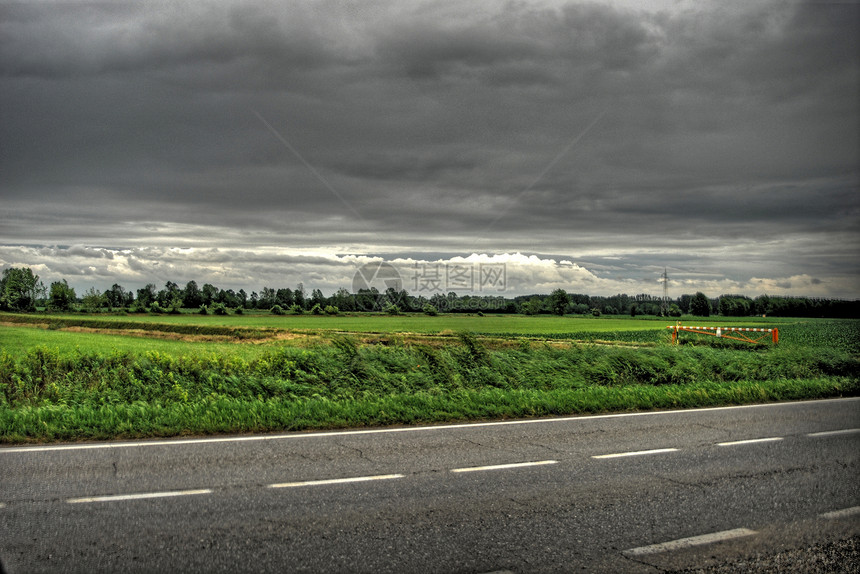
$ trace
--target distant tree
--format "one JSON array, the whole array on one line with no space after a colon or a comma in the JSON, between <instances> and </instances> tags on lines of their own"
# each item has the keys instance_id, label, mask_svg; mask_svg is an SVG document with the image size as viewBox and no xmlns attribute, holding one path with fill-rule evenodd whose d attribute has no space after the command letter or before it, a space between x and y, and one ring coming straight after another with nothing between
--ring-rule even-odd
<instances>
[{"instance_id":1,"label":"distant tree","mask_svg":"<svg viewBox=\"0 0 860 574\"><path fill-rule=\"evenodd\" d=\"M681 309L678 305L673 303L669 307L668 311L668 315L671 317L681 317L682 313Z\"/></svg>"},{"instance_id":2,"label":"distant tree","mask_svg":"<svg viewBox=\"0 0 860 574\"><path fill-rule=\"evenodd\" d=\"M114 284L110 289L104 292L103 297L104 295L105 304L110 308L123 308L129 305L134 296L118 284Z\"/></svg>"},{"instance_id":3,"label":"distant tree","mask_svg":"<svg viewBox=\"0 0 860 574\"><path fill-rule=\"evenodd\" d=\"M690 301L690 308L689 312L693 315L705 317L710 316L711 306L710 301L707 296L700 292L697 292Z\"/></svg>"},{"instance_id":4,"label":"distant tree","mask_svg":"<svg viewBox=\"0 0 860 574\"><path fill-rule=\"evenodd\" d=\"M354 302L354 296L346 289L342 287L337 290L337 292L331 297L331 303L336 306L339 310L348 311L355 311Z\"/></svg>"},{"instance_id":5,"label":"distant tree","mask_svg":"<svg viewBox=\"0 0 860 574\"><path fill-rule=\"evenodd\" d=\"M157 297L159 305L163 308L172 307L174 300L178 298L181 305L181 291L176 283L169 281L165 283L165 288L158 292Z\"/></svg>"},{"instance_id":6,"label":"distant tree","mask_svg":"<svg viewBox=\"0 0 860 574\"><path fill-rule=\"evenodd\" d=\"M570 298L564 289L559 288L553 291L550 295L548 303L551 312L556 315L564 315L570 302Z\"/></svg>"},{"instance_id":7,"label":"distant tree","mask_svg":"<svg viewBox=\"0 0 860 574\"><path fill-rule=\"evenodd\" d=\"M276 298L276 291L272 288L267 287L263 287L259 296L258 306L263 309L267 308L271 309L277 303Z\"/></svg>"},{"instance_id":8,"label":"distant tree","mask_svg":"<svg viewBox=\"0 0 860 574\"><path fill-rule=\"evenodd\" d=\"M409 295L407 291L403 289L399 291L393 287L388 287L384 292L382 300L380 303L385 309L389 305L397 306L401 310L408 305L409 299Z\"/></svg>"},{"instance_id":9,"label":"distant tree","mask_svg":"<svg viewBox=\"0 0 860 574\"><path fill-rule=\"evenodd\" d=\"M3 271L3 275L0 279L0 309L12 311L34 311L36 301L46 290L44 286L39 280L39 276L33 274L31 268L10 268Z\"/></svg>"},{"instance_id":10,"label":"distant tree","mask_svg":"<svg viewBox=\"0 0 860 574\"><path fill-rule=\"evenodd\" d=\"M306 298L303 283L299 282L293 294L294 298L294 304L302 308L306 308Z\"/></svg>"},{"instance_id":11,"label":"distant tree","mask_svg":"<svg viewBox=\"0 0 860 574\"><path fill-rule=\"evenodd\" d=\"M294 304L294 300L293 291L288 288L277 289L276 295L276 299L278 304L285 308L289 308Z\"/></svg>"},{"instance_id":12,"label":"distant tree","mask_svg":"<svg viewBox=\"0 0 860 574\"><path fill-rule=\"evenodd\" d=\"M50 296L49 307L54 310L61 311L68 311L76 301L77 299L74 289L70 287L65 279L61 281L53 282L50 287Z\"/></svg>"},{"instance_id":13,"label":"distant tree","mask_svg":"<svg viewBox=\"0 0 860 574\"><path fill-rule=\"evenodd\" d=\"M756 313L756 306L755 302L746 296L738 295L721 295L718 301L718 305L719 313L724 316L748 316Z\"/></svg>"},{"instance_id":14,"label":"distant tree","mask_svg":"<svg viewBox=\"0 0 860 574\"><path fill-rule=\"evenodd\" d=\"M172 298L169 302L169 306L168 313L175 315L181 314L182 305L181 292L177 290L178 291L174 292Z\"/></svg>"},{"instance_id":15,"label":"distant tree","mask_svg":"<svg viewBox=\"0 0 860 574\"><path fill-rule=\"evenodd\" d=\"M588 306L590 303L590 296L585 294L571 294L570 297L571 301L575 306L580 304Z\"/></svg>"},{"instance_id":16,"label":"distant tree","mask_svg":"<svg viewBox=\"0 0 860 574\"><path fill-rule=\"evenodd\" d=\"M187 283L182 296L182 303L184 308L197 308L204 302L199 288L196 281L192 280Z\"/></svg>"},{"instance_id":17,"label":"distant tree","mask_svg":"<svg viewBox=\"0 0 860 574\"><path fill-rule=\"evenodd\" d=\"M216 287L209 283L205 283L201 289L201 296L203 304L208 306L217 300L218 295L219 291Z\"/></svg>"},{"instance_id":18,"label":"distant tree","mask_svg":"<svg viewBox=\"0 0 860 574\"><path fill-rule=\"evenodd\" d=\"M539 297L535 296L527 301L521 304L520 309L523 314L528 315L534 315L538 314L544 310L544 301Z\"/></svg>"},{"instance_id":19,"label":"distant tree","mask_svg":"<svg viewBox=\"0 0 860 574\"><path fill-rule=\"evenodd\" d=\"M107 301L104 295L94 287L87 290L82 298L82 305L85 310L91 312L96 312L106 305Z\"/></svg>"},{"instance_id":20,"label":"distant tree","mask_svg":"<svg viewBox=\"0 0 860 574\"><path fill-rule=\"evenodd\" d=\"M311 307L312 306L320 305L322 308L327 302L320 289L313 289L310 302Z\"/></svg>"},{"instance_id":21,"label":"distant tree","mask_svg":"<svg viewBox=\"0 0 860 574\"><path fill-rule=\"evenodd\" d=\"M140 305L147 307L151 305L155 301L157 297L156 286L150 283L143 288L137 290L137 300Z\"/></svg>"},{"instance_id":22,"label":"distant tree","mask_svg":"<svg viewBox=\"0 0 860 574\"><path fill-rule=\"evenodd\" d=\"M227 307L235 307L240 305L241 301L238 295L231 289L224 290L220 289L216 298L216 303L220 303Z\"/></svg>"},{"instance_id":23,"label":"distant tree","mask_svg":"<svg viewBox=\"0 0 860 574\"><path fill-rule=\"evenodd\" d=\"M589 308L587 304L583 303L577 303L572 306L573 313L583 315L589 313Z\"/></svg>"}]
</instances>

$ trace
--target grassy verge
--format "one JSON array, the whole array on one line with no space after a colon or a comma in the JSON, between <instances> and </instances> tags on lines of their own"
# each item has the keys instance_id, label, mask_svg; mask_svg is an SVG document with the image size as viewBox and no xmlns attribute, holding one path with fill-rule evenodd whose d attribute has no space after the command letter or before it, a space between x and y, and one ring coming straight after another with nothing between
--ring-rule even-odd
<instances>
[{"instance_id":1,"label":"grassy verge","mask_svg":"<svg viewBox=\"0 0 860 574\"><path fill-rule=\"evenodd\" d=\"M165 437L189 434L235 433L338 428L382 425L596 413L645 409L704 407L758 402L809 399L856 395L860 389L856 377L765 381L737 381L730 384L710 383L678 385L656 388L646 385L573 389L534 390L470 389L438 394L423 391L353 399L306 398L299 400L276 398L259 401L225 398L189 403L162 404L145 402L113 405L53 405L24 407L16 409L0 408L0 425L4 442L152 437Z\"/></svg>"},{"instance_id":2,"label":"grassy verge","mask_svg":"<svg viewBox=\"0 0 860 574\"><path fill-rule=\"evenodd\" d=\"M854 352L831 346L788 345L775 348L724 348L698 345L632 348L585 344L563 348L526 342L503 348L488 348L479 337L463 334L454 342L440 347L422 344L360 345L354 337L333 336L324 344L307 348L272 345L256 348L254 353L231 352L229 347L171 347L166 351L138 349L65 349L37 346L12 352L0 351L0 442L121 438L231 432L254 432L604 412L623 410L691 407L855 395L860 394L860 361ZM841 340L845 331L835 330Z\"/></svg>"}]
</instances>

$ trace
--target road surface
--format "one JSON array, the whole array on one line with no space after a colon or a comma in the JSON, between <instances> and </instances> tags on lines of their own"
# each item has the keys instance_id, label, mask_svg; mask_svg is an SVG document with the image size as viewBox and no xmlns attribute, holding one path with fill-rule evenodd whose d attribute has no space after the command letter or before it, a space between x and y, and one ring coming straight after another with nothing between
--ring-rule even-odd
<instances>
[{"instance_id":1,"label":"road surface","mask_svg":"<svg viewBox=\"0 0 860 574\"><path fill-rule=\"evenodd\" d=\"M860 532L860 398L740 407L354 431L0 448L0 559L7 572L476 572L656 572L712 565L856 537Z\"/></svg>"}]
</instances>

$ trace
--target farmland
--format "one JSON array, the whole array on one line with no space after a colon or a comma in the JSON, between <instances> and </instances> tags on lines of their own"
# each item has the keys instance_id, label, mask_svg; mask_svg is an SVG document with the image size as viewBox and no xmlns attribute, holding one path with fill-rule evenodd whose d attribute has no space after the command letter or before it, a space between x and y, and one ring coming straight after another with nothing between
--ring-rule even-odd
<instances>
[{"instance_id":1,"label":"farmland","mask_svg":"<svg viewBox=\"0 0 860 574\"><path fill-rule=\"evenodd\" d=\"M860 321L786 318L684 319L685 324L780 328L780 346L752 345L687 334L678 347L669 344L668 320L644 317L575 317L503 315L396 315L279 316L255 314L221 316L181 315L0 314L0 442L15 442L149 437L194 434L260 432L588 413L642 409L690 407L851 395L860 393Z\"/></svg>"}]
</instances>

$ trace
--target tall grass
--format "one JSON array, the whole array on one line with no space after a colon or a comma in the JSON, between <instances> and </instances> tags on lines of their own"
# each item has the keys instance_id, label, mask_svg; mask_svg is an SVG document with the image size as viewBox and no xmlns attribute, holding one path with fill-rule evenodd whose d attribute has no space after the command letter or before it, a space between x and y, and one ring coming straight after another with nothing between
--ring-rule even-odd
<instances>
[{"instance_id":1,"label":"tall grass","mask_svg":"<svg viewBox=\"0 0 860 574\"><path fill-rule=\"evenodd\" d=\"M362 346L346 335L333 338L332 344L313 348L271 347L250 358L220 353L178 355L156 351L134 352L125 351L64 353L41 345L17 356L0 351L0 441L153 436L187 433L231 432L437 421L441 420L593 412L622 409L698 406L748 401L856 394L860 388L860 359L839 349L791 347L741 351L703 346L635 348L583 345L570 348L524 345L514 349L489 350L473 335L461 334L459 344L442 347L403 344Z\"/></svg>"},{"instance_id":2,"label":"tall grass","mask_svg":"<svg viewBox=\"0 0 860 574\"><path fill-rule=\"evenodd\" d=\"M2 314L3 322L26 322L30 327L0 327L0 442L94 438L164 436L188 433L246 432L596 412L650 408L671 408L860 394L860 321L779 320L780 346L750 345L708 337L688 336L679 347L670 345L665 321L515 317L473 317L475 329L492 334L493 340L469 332L442 337L411 337L391 332L425 323L414 332L432 333L442 325L469 324L462 316L446 323L443 317L316 317L304 326L332 320L374 327L376 344L363 344L369 337L359 329L343 329L344 333L310 337L291 347L275 340L260 342L275 331L267 318L228 317L232 324L222 324L201 316L112 318L15 316ZM155 332L194 336L208 334L233 341L206 342L153 339ZM108 328L111 335L57 330L76 326ZM34 329L30 319L46 322L55 329Z\"/></svg>"}]
</instances>

